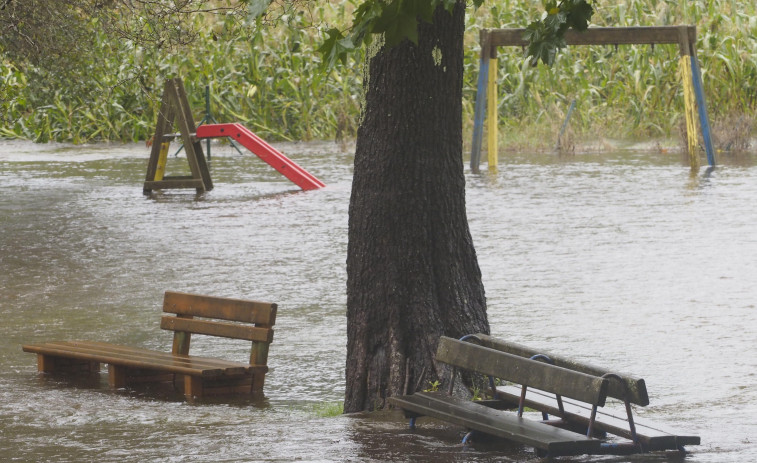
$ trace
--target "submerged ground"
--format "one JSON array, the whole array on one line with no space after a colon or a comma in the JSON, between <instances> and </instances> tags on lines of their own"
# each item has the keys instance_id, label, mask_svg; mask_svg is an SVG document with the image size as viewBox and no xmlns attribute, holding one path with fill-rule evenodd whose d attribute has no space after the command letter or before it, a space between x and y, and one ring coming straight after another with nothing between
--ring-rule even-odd
<instances>
[{"instance_id":1,"label":"submerged ground","mask_svg":"<svg viewBox=\"0 0 757 463\"><path fill-rule=\"evenodd\" d=\"M240 156L227 147L214 148L211 166L216 189L201 196L187 190L141 195L148 151L141 145L55 146L3 141L0 146L0 368L0 460L72 462L84 461L538 461L531 451L519 446L461 448L462 430L431 422L411 433L398 413L364 417L326 416L342 400L345 357L345 271L347 218L352 156L331 145L277 145L328 185L325 189L303 193L252 155ZM679 154L621 151L565 157L545 154L502 154L498 173L471 174L466 167L468 215L486 286L492 334L642 376L647 380L652 404L636 411L640 417L703 436L686 462L756 461L757 364L754 340L757 336L757 159L752 155L724 155L717 170L691 174ZM167 289L278 302L279 312L264 402L189 403L142 392L109 390L103 385L39 379L33 356L20 351L21 343L57 339L93 339L170 350L170 335L158 328L161 297ZM245 358L248 346L212 340L194 345L202 354ZM670 456L603 457L603 461L669 461ZM169 159L169 171L187 163L180 157Z\"/></svg>"}]
</instances>

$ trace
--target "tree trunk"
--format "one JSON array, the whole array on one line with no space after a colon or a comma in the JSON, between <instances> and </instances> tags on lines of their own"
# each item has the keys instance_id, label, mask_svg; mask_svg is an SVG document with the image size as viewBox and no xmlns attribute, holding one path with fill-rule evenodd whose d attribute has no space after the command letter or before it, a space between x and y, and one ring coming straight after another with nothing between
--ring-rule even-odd
<instances>
[{"instance_id":1,"label":"tree trunk","mask_svg":"<svg viewBox=\"0 0 757 463\"><path fill-rule=\"evenodd\" d=\"M347 264L347 348L345 413L382 408L387 397L427 388L430 381L443 380L442 369L433 362L439 336L459 337L469 333L489 331L484 290L466 216L462 148L462 98L464 3L459 2L451 15L441 7L435 12L433 24L420 24L418 46L406 40L393 48L382 47L370 60L365 85L365 105L363 119L358 131L353 184L349 212L349 238Z\"/></svg>"}]
</instances>

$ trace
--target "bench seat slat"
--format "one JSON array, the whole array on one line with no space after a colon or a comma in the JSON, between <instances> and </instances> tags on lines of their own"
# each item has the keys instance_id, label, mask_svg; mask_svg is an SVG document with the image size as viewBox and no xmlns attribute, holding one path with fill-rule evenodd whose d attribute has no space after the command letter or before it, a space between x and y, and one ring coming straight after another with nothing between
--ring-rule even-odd
<instances>
[{"instance_id":1,"label":"bench seat slat","mask_svg":"<svg viewBox=\"0 0 757 463\"><path fill-rule=\"evenodd\" d=\"M152 369L193 376L212 377L243 375L252 371L257 372L267 372L267 366L253 366L242 363L203 357L174 355L169 353L131 347L98 342L78 341L68 341L66 342L51 342L39 344L22 345L23 351L46 355L80 359L124 366L134 368Z\"/></svg>"},{"instance_id":2,"label":"bench seat slat","mask_svg":"<svg viewBox=\"0 0 757 463\"><path fill-rule=\"evenodd\" d=\"M395 397L388 399L392 404L420 415L434 417L486 433L498 437L519 442L548 452L552 455L574 455L598 453L601 446L601 441L535 421L518 417L514 414L501 412L468 400L464 400L437 392L419 393L408 396Z\"/></svg>"},{"instance_id":3,"label":"bench seat slat","mask_svg":"<svg viewBox=\"0 0 757 463\"><path fill-rule=\"evenodd\" d=\"M649 406L649 397L644 379L626 374L621 374L604 368L570 359L565 357L512 342L505 341L485 334L476 334L475 337L479 339L483 346L500 351L527 358L537 354L546 355L552 359L555 365L572 370L578 371L595 376L602 376L607 373L614 373L619 375L626 384L630 393L630 402L642 406ZM620 384L613 380L608 385L607 396L621 400L624 400L624 390Z\"/></svg>"},{"instance_id":4,"label":"bench seat slat","mask_svg":"<svg viewBox=\"0 0 757 463\"><path fill-rule=\"evenodd\" d=\"M62 352L71 351L91 351L101 353L105 355L111 354L125 356L139 356L152 359L170 359L174 364L192 365L198 368L237 368L242 367L247 368L249 365L243 363L214 358L188 355L175 355L168 352L156 351L142 348L96 341L57 341L25 346L23 347L32 347L36 346L48 349Z\"/></svg>"},{"instance_id":5,"label":"bench seat slat","mask_svg":"<svg viewBox=\"0 0 757 463\"><path fill-rule=\"evenodd\" d=\"M179 355L166 352L125 345L113 344L107 342L97 341L59 341L44 343L54 345L64 345L68 344L80 346L81 348L89 347L107 352L111 351L129 354L133 353L142 354L148 357L153 356L160 358L172 357L176 362L189 361L198 366L206 365L210 367L230 368L240 366L248 367L244 362L226 360L213 357L208 357L189 355Z\"/></svg>"},{"instance_id":6,"label":"bench seat slat","mask_svg":"<svg viewBox=\"0 0 757 463\"><path fill-rule=\"evenodd\" d=\"M658 429L658 426L653 427L635 420L637 436L645 451L677 450L680 446L700 444L700 438L696 436L679 435ZM631 433L626 419L614 416L611 411L599 410L593 429L605 432L631 440ZM554 395L530 389L525 401L525 406L556 416L560 416ZM565 413L562 417L567 421L587 426L589 421L590 408L584 405L573 402L569 400L563 400ZM520 388L513 386L498 386L497 391L497 396L513 408L517 407L520 397ZM625 411L617 411L616 415L625 415Z\"/></svg>"},{"instance_id":7,"label":"bench seat slat","mask_svg":"<svg viewBox=\"0 0 757 463\"><path fill-rule=\"evenodd\" d=\"M544 390L600 406L604 406L608 380L563 368L557 367L538 361L470 343L446 337L441 337L436 355L436 360L458 367Z\"/></svg>"},{"instance_id":8,"label":"bench seat slat","mask_svg":"<svg viewBox=\"0 0 757 463\"><path fill-rule=\"evenodd\" d=\"M178 315L187 315L267 325L275 324L277 308L276 304L261 302L183 293L170 291L166 291L164 298L163 311L169 313L174 313Z\"/></svg>"}]
</instances>

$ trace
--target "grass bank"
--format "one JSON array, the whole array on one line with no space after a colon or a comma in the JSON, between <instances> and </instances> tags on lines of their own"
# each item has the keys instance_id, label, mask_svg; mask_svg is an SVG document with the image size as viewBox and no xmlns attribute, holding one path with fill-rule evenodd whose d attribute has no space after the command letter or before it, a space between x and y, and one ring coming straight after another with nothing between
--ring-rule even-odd
<instances>
[{"instance_id":1,"label":"grass bank","mask_svg":"<svg viewBox=\"0 0 757 463\"><path fill-rule=\"evenodd\" d=\"M86 82L70 82L34 69L15 66L3 60L0 70L0 137L83 143L93 140L143 140L151 137L164 78L175 75L183 77L198 121L204 114L204 86L210 84L213 114L220 121L241 121L271 140L349 139L354 136L359 116L362 55L355 56L346 66L326 74L319 72L320 58L316 52L324 33L314 22L332 23L349 16L350 2L321 3L307 12L285 16L274 27L240 28L237 20L231 17L197 18L199 37L192 45L172 53L145 49L128 40L116 40L104 34L98 36ZM619 47L573 47L563 51L552 68L527 66L520 49L501 49L499 56L499 100L500 138L505 148L552 146L572 100L577 101L568 136L576 144L597 144L597 134L611 134L613 138L677 140L681 126L683 103L676 46L627 46ZM731 149L744 148L754 130L757 99L757 4L732 0L681 2L669 0L634 0L618 3L598 2L593 25L606 26L697 24L698 31L697 47L702 66L706 96L718 145ZM478 32L480 28L524 27L541 12L540 1L499 0L470 11L467 20L464 93L465 140L470 139L478 69Z\"/></svg>"}]
</instances>

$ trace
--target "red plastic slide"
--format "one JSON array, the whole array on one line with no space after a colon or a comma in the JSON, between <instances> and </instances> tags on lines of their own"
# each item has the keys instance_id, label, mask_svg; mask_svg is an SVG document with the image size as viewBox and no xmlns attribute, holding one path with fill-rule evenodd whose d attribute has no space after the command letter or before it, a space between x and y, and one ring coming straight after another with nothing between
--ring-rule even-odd
<instances>
[{"instance_id":1,"label":"red plastic slide","mask_svg":"<svg viewBox=\"0 0 757 463\"><path fill-rule=\"evenodd\" d=\"M274 148L240 123L228 123L224 124L206 124L198 126L196 130L196 137L200 139L224 137L229 137L244 146L304 190L311 190L321 188L325 186L321 181Z\"/></svg>"}]
</instances>

